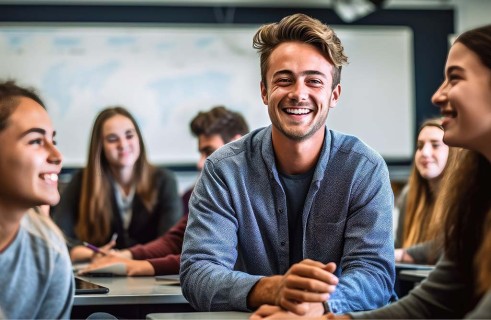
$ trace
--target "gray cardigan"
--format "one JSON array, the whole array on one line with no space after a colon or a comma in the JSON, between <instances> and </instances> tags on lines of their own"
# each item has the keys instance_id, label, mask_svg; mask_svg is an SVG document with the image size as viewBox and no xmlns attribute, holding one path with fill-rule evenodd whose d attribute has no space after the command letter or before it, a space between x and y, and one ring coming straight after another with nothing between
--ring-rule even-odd
<instances>
[{"instance_id":1,"label":"gray cardigan","mask_svg":"<svg viewBox=\"0 0 491 320\"><path fill-rule=\"evenodd\" d=\"M435 241L427 241L427 242L416 244L410 247L406 248L406 252L411 256L416 264L434 264L442 253L442 248L441 244L435 244ZM396 201L395 206L399 210L399 215L395 239L395 248L402 248L404 223L406 211L407 197L409 189L409 185L406 185L401 192ZM437 245L437 247L433 246Z\"/></svg>"},{"instance_id":2,"label":"gray cardigan","mask_svg":"<svg viewBox=\"0 0 491 320\"><path fill-rule=\"evenodd\" d=\"M486 293L479 301L477 305L473 305L472 299L473 295L473 285L469 283L464 282L453 262L443 257L439 262L434 270L422 284L413 290L408 295L397 302L380 309L368 312L351 313L350 316L355 319L400 319L419 318L423 319L436 318L491 318L491 290ZM468 272L473 272L473 270L468 270Z\"/></svg>"}]
</instances>

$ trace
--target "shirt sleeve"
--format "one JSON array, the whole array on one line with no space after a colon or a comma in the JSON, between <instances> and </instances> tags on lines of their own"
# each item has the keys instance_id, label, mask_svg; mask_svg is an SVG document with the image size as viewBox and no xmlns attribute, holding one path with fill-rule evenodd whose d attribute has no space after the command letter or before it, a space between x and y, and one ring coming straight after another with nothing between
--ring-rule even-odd
<instances>
[{"instance_id":1,"label":"shirt sleeve","mask_svg":"<svg viewBox=\"0 0 491 320\"><path fill-rule=\"evenodd\" d=\"M133 246L129 250L131 253L133 258L139 260L148 260L153 266L156 275L179 274L180 255L182 248L182 244L187 223L188 215L184 215L175 226L164 235L146 244Z\"/></svg>"},{"instance_id":2,"label":"shirt sleeve","mask_svg":"<svg viewBox=\"0 0 491 320\"><path fill-rule=\"evenodd\" d=\"M188 217L186 214L167 232L163 235L154 240L143 245L139 244L129 248L133 258L139 260L157 258L166 256L170 254L180 254L182 249L182 244L187 223Z\"/></svg>"},{"instance_id":3,"label":"shirt sleeve","mask_svg":"<svg viewBox=\"0 0 491 320\"><path fill-rule=\"evenodd\" d=\"M151 259L146 259L153 267L156 275L166 275L179 274L180 260L181 254L172 254L164 257Z\"/></svg>"},{"instance_id":4,"label":"shirt sleeve","mask_svg":"<svg viewBox=\"0 0 491 320\"><path fill-rule=\"evenodd\" d=\"M238 239L237 235L238 223L226 185L219 175L215 171L212 162L207 160L201 176L190 199L190 210L188 224L185 235L181 260L180 276L183 295L196 310L205 311L212 311L235 310L250 311L247 307L247 296L250 290L261 277L234 270L234 266L237 260L237 251Z\"/></svg>"},{"instance_id":5,"label":"shirt sleeve","mask_svg":"<svg viewBox=\"0 0 491 320\"><path fill-rule=\"evenodd\" d=\"M366 175L360 177L360 182L353 185L353 191L351 195L349 212L345 229L344 240L344 248L339 268L341 272L336 290L331 296L329 302L331 309L334 313L369 310L381 307L396 299L394 288L395 275L394 248L392 224L393 194L391 190L387 168L381 159Z\"/></svg>"},{"instance_id":6,"label":"shirt sleeve","mask_svg":"<svg viewBox=\"0 0 491 320\"><path fill-rule=\"evenodd\" d=\"M436 239L428 241L422 243L416 244L406 249L407 254L411 256L416 264L435 264L439 258L443 251L442 239Z\"/></svg>"},{"instance_id":7,"label":"shirt sleeve","mask_svg":"<svg viewBox=\"0 0 491 320\"><path fill-rule=\"evenodd\" d=\"M408 295L397 302L383 308L369 312L353 313L349 315L355 319L405 319L416 318L423 319L438 318L442 319L457 318L461 318L466 314L465 310L467 303L466 299L472 296L459 274L454 263L444 258L437 265L435 269L422 284L410 292Z\"/></svg>"},{"instance_id":8,"label":"shirt sleeve","mask_svg":"<svg viewBox=\"0 0 491 320\"><path fill-rule=\"evenodd\" d=\"M465 319L487 319L491 318L491 290L489 290L481 299L477 306L469 313L465 316Z\"/></svg>"}]
</instances>

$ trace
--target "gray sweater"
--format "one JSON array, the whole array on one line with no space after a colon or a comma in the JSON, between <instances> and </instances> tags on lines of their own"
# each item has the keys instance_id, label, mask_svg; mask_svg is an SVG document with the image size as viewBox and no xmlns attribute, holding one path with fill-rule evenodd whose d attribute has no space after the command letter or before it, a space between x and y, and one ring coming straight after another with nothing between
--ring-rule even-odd
<instances>
[{"instance_id":1,"label":"gray sweater","mask_svg":"<svg viewBox=\"0 0 491 320\"><path fill-rule=\"evenodd\" d=\"M416 264L435 264L435 263L443 252L441 243L436 243L433 241L426 241L428 242L420 243L416 244L407 248L406 247L406 252L411 256ZM407 198L409 189L409 185L406 185L401 192L397 199L395 206L398 209L399 213L398 221L395 239L395 248L401 248L403 241L403 233L405 216L406 212Z\"/></svg>"},{"instance_id":2,"label":"gray sweater","mask_svg":"<svg viewBox=\"0 0 491 320\"><path fill-rule=\"evenodd\" d=\"M423 319L438 318L491 318L491 290L486 293L475 306L472 301L474 287L469 283L465 283L458 272L454 263L448 259L442 258L437 265L435 269L423 283L408 294L408 295L397 302L377 310L366 312L353 313L349 315L355 319L400 319L419 318ZM471 269L467 272L473 272Z\"/></svg>"},{"instance_id":3,"label":"gray sweater","mask_svg":"<svg viewBox=\"0 0 491 320\"><path fill-rule=\"evenodd\" d=\"M49 218L40 216L32 210L21 220L21 226L14 240L0 255L0 291L0 319L2 315L9 319L66 319L70 317L74 294L74 283L71 263L64 239Z\"/></svg>"}]
</instances>

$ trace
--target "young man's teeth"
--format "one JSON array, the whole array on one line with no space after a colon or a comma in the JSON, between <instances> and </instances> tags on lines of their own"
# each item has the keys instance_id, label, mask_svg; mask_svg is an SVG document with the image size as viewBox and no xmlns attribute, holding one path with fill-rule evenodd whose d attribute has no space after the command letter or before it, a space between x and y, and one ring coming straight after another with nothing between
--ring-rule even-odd
<instances>
[{"instance_id":1,"label":"young man's teeth","mask_svg":"<svg viewBox=\"0 0 491 320\"><path fill-rule=\"evenodd\" d=\"M298 114L307 114L309 111L309 109L287 109L285 110L289 113Z\"/></svg>"}]
</instances>

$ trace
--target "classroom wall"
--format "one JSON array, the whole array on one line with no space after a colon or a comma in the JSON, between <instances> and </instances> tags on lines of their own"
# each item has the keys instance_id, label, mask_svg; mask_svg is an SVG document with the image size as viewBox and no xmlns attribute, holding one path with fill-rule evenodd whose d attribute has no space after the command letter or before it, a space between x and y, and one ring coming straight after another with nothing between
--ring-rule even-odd
<instances>
[{"instance_id":1,"label":"classroom wall","mask_svg":"<svg viewBox=\"0 0 491 320\"><path fill-rule=\"evenodd\" d=\"M251 130L269 125L270 121L259 91L260 75L259 56L250 43L259 25L218 24L142 26L125 27L103 24L95 26L74 26L63 24L6 26L0 28L0 77L17 79L21 84L38 89L47 107L57 133L57 145L63 156L64 167L81 167L86 163L91 124L101 109L107 106L123 105L133 114L140 126L150 161L162 165L192 165L196 160L195 139L190 133L188 124L197 113L214 105L224 105L243 114ZM408 27L396 26L334 26L349 59L349 64L343 66L341 98L335 108L330 111L326 125L331 129L355 135L377 151L388 161L410 159L413 152L413 33Z\"/></svg>"},{"instance_id":2,"label":"classroom wall","mask_svg":"<svg viewBox=\"0 0 491 320\"><path fill-rule=\"evenodd\" d=\"M186 24L193 23L216 24L230 23L235 24L261 24L279 20L283 16L297 12L302 12L334 25L363 27L364 26L403 26L411 29L414 36L413 41L414 77L413 81L414 111L412 122L415 127L424 119L437 114L438 110L431 106L430 97L440 83L446 54L448 49L448 35L455 33L455 10L451 7L443 9L420 10L416 9L387 9L377 11L350 24L343 22L331 8L296 7L291 5L287 7L249 6L240 7L226 6L200 6L158 5L153 4L145 5L134 4L130 5L85 4L77 0L76 4L25 5L19 4L4 4L0 1L0 23L53 23L116 23L130 26L134 23L154 24L159 23ZM411 159L388 161L391 172L391 177L395 179L405 179ZM190 163L175 169L179 176L181 172L193 171L194 165ZM393 107L398 105L396 100Z\"/></svg>"},{"instance_id":3,"label":"classroom wall","mask_svg":"<svg viewBox=\"0 0 491 320\"><path fill-rule=\"evenodd\" d=\"M455 9L455 25L456 33L460 33L469 29L483 25L491 23L490 15L491 9L491 1L487 0L450 0Z\"/></svg>"}]
</instances>

